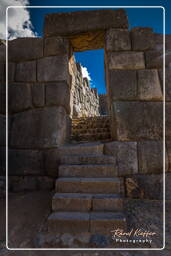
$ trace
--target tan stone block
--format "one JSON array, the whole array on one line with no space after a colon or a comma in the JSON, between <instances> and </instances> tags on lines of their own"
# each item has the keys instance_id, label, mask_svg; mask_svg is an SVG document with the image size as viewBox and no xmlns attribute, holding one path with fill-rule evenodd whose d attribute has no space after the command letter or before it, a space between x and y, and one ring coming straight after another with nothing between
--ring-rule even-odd
<instances>
[{"instance_id":1,"label":"tan stone block","mask_svg":"<svg viewBox=\"0 0 171 256\"><path fill-rule=\"evenodd\" d=\"M92 210L95 211L117 211L122 210L123 206L123 199L121 199L118 195L114 195L110 194L112 195L96 195L92 197Z\"/></svg>"}]
</instances>

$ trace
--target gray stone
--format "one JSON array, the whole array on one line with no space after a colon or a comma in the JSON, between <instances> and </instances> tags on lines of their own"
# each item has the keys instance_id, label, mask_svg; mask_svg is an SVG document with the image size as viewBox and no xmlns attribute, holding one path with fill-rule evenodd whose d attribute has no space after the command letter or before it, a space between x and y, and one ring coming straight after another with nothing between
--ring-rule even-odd
<instances>
[{"instance_id":1,"label":"gray stone","mask_svg":"<svg viewBox=\"0 0 171 256\"><path fill-rule=\"evenodd\" d=\"M171 138L171 103L169 102L167 102L165 106L165 126L166 136L166 140L170 140Z\"/></svg>"},{"instance_id":2,"label":"gray stone","mask_svg":"<svg viewBox=\"0 0 171 256\"><path fill-rule=\"evenodd\" d=\"M32 102L35 107L43 107L45 104L45 88L44 84L35 83L37 84L33 84L31 88L32 96Z\"/></svg>"},{"instance_id":3,"label":"gray stone","mask_svg":"<svg viewBox=\"0 0 171 256\"><path fill-rule=\"evenodd\" d=\"M166 101L171 101L171 70L170 68L166 68L165 71L165 93ZM163 71L161 68L159 71L159 75L161 80L162 85L161 83L162 90L163 88Z\"/></svg>"},{"instance_id":4,"label":"gray stone","mask_svg":"<svg viewBox=\"0 0 171 256\"><path fill-rule=\"evenodd\" d=\"M102 10L81 11L65 13L55 13L46 15L45 20L45 24L44 31L45 37L48 37L60 35L67 35L78 34L80 33L93 31L100 30L105 30L109 28L128 28L128 23L126 14L124 10L123 9L117 10L104 10L100 9Z\"/></svg>"},{"instance_id":5,"label":"gray stone","mask_svg":"<svg viewBox=\"0 0 171 256\"><path fill-rule=\"evenodd\" d=\"M154 45L154 38L153 33L145 31L133 31L131 32L132 44L133 50L137 51L141 50L139 51L144 51L148 50L153 49Z\"/></svg>"},{"instance_id":6,"label":"gray stone","mask_svg":"<svg viewBox=\"0 0 171 256\"><path fill-rule=\"evenodd\" d=\"M0 165L1 175L5 175L6 171L6 148L4 147L0 147Z\"/></svg>"},{"instance_id":7,"label":"gray stone","mask_svg":"<svg viewBox=\"0 0 171 256\"><path fill-rule=\"evenodd\" d=\"M5 80L5 63L1 62L0 63L0 82L4 82Z\"/></svg>"},{"instance_id":8,"label":"gray stone","mask_svg":"<svg viewBox=\"0 0 171 256\"><path fill-rule=\"evenodd\" d=\"M22 62L17 64L16 69L16 78L15 76L16 81L23 82L32 82L36 81L36 61L28 61L26 62Z\"/></svg>"},{"instance_id":9,"label":"gray stone","mask_svg":"<svg viewBox=\"0 0 171 256\"><path fill-rule=\"evenodd\" d=\"M142 173L162 173L163 171L163 142L161 141L140 141L142 142L138 142L138 150L139 168L139 172ZM166 157L166 162L168 163L168 161ZM168 166L168 164L166 165Z\"/></svg>"},{"instance_id":10,"label":"gray stone","mask_svg":"<svg viewBox=\"0 0 171 256\"><path fill-rule=\"evenodd\" d=\"M126 30L112 29L108 29L106 33L106 50L109 51L118 51L127 50L131 50L131 43L130 36L130 32Z\"/></svg>"},{"instance_id":11,"label":"gray stone","mask_svg":"<svg viewBox=\"0 0 171 256\"><path fill-rule=\"evenodd\" d=\"M8 65L8 80L9 82L14 81L15 75L15 63L9 62Z\"/></svg>"},{"instance_id":12,"label":"gray stone","mask_svg":"<svg viewBox=\"0 0 171 256\"><path fill-rule=\"evenodd\" d=\"M41 38L30 38L26 37L28 38L18 38L9 42L8 48L9 50L9 60L16 61L22 61L35 59L39 58L43 56L43 39Z\"/></svg>"},{"instance_id":13,"label":"gray stone","mask_svg":"<svg viewBox=\"0 0 171 256\"><path fill-rule=\"evenodd\" d=\"M69 42L67 39L60 37L54 37L52 38L45 38L44 55L47 56L58 55L62 55L69 54L70 47Z\"/></svg>"},{"instance_id":14,"label":"gray stone","mask_svg":"<svg viewBox=\"0 0 171 256\"><path fill-rule=\"evenodd\" d=\"M5 146L6 144L6 117L4 115L0 115L0 132L1 130L0 135L0 146Z\"/></svg>"},{"instance_id":15,"label":"gray stone","mask_svg":"<svg viewBox=\"0 0 171 256\"><path fill-rule=\"evenodd\" d=\"M162 100L162 93L159 79L157 70L139 70L138 73L138 96L140 100Z\"/></svg>"},{"instance_id":16,"label":"gray stone","mask_svg":"<svg viewBox=\"0 0 171 256\"><path fill-rule=\"evenodd\" d=\"M0 62L4 62L5 64L6 58L6 48L5 44L1 44L0 47Z\"/></svg>"},{"instance_id":17,"label":"gray stone","mask_svg":"<svg viewBox=\"0 0 171 256\"><path fill-rule=\"evenodd\" d=\"M167 173L166 176L166 200L171 200L171 174L169 173Z\"/></svg>"},{"instance_id":18,"label":"gray stone","mask_svg":"<svg viewBox=\"0 0 171 256\"><path fill-rule=\"evenodd\" d=\"M55 183L53 178L44 176L39 176L41 177L37 177L37 189L40 190L53 190L54 188L54 183Z\"/></svg>"},{"instance_id":19,"label":"gray stone","mask_svg":"<svg viewBox=\"0 0 171 256\"><path fill-rule=\"evenodd\" d=\"M167 152L168 160L168 170L170 173L171 169L171 141L167 140L166 143Z\"/></svg>"},{"instance_id":20,"label":"gray stone","mask_svg":"<svg viewBox=\"0 0 171 256\"><path fill-rule=\"evenodd\" d=\"M152 175L138 175L127 178L126 179L125 184L127 197L132 198L150 199L157 200L162 200L163 196L163 175L161 174L154 174Z\"/></svg>"},{"instance_id":21,"label":"gray stone","mask_svg":"<svg viewBox=\"0 0 171 256\"><path fill-rule=\"evenodd\" d=\"M46 84L46 105L51 106L51 105L62 106L66 109L67 113L70 113L70 92L69 85L65 82L60 82L58 83L52 83Z\"/></svg>"},{"instance_id":22,"label":"gray stone","mask_svg":"<svg viewBox=\"0 0 171 256\"><path fill-rule=\"evenodd\" d=\"M6 86L5 82L1 83L0 81L0 114L6 114Z\"/></svg>"},{"instance_id":23,"label":"gray stone","mask_svg":"<svg viewBox=\"0 0 171 256\"><path fill-rule=\"evenodd\" d=\"M9 175L14 175L12 176L19 175L44 175L44 165L43 152L36 150L23 150L9 149L8 153L9 165Z\"/></svg>"},{"instance_id":24,"label":"gray stone","mask_svg":"<svg viewBox=\"0 0 171 256\"><path fill-rule=\"evenodd\" d=\"M109 70L110 69L144 69L145 67L144 56L143 52L111 52L113 53L108 53Z\"/></svg>"},{"instance_id":25,"label":"gray stone","mask_svg":"<svg viewBox=\"0 0 171 256\"><path fill-rule=\"evenodd\" d=\"M117 165L118 171L118 176L123 176L138 173L138 166L137 147L137 143L135 142L123 142L113 141L115 142L110 142L105 144L104 151L105 154L112 155L116 158Z\"/></svg>"},{"instance_id":26,"label":"gray stone","mask_svg":"<svg viewBox=\"0 0 171 256\"><path fill-rule=\"evenodd\" d=\"M37 109L24 112L17 114L15 114L11 133L11 146L23 148L44 148L55 147L60 145L64 142L66 138L67 122L66 117L66 113L63 107L50 107L52 108L41 109Z\"/></svg>"},{"instance_id":27,"label":"gray stone","mask_svg":"<svg viewBox=\"0 0 171 256\"><path fill-rule=\"evenodd\" d=\"M45 151L44 152L44 161L46 174L49 176L57 177L58 175L58 167L60 162L59 149L57 148L53 149L48 149Z\"/></svg>"},{"instance_id":28,"label":"gray stone","mask_svg":"<svg viewBox=\"0 0 171 256\"><path fill-rule=\"evenodd\" d=\"M160 51L152 50L154 51L149 51L145 52L145 56L146 64L147 68L162 68L163 66L163 50L158 50ZM166 52L165 59L165 63L166 67L170 67L171 63L171 56L170 52Z\"/></svg>"},{"instance_id":29,"label":"gray stone","mask_svg":"<svg viewBox=\"0 0 171 256\"><path fill-rule=\"evenodd\" d=\"M32 100L31 93L31 89L29 84L20 83L18 84L10 84L8 89L9 95L9 113L14 113L26 110L32 107Z\"/></svg>"},{"instance_id":30,"label":"gray stone","mask_svg":"<svg viewBox=\"0 0 171 256\"><path fill-rule=\"evenodd\" d=\"M67 55L64 55L60 56L56 56L46 57L39 60L38 59L37 66L37 73L38 81L43 81L47 82L54 81L68 81L69 77L68 63L68 59Z\"/></svg>"},{"instance_id":31,"label":"gray stone","mask_svg":"<svg viewBox=\"0 0 171 256\"><path fill-rule=\"evenodd\" d=\"M113 128L114 130L117 122L117 138L120 140L128 140L151 139L159 139L159 141L162 137L163 123L163 104L159 102L116 102L118 103L113 103L114 107L115 115L115 121L113 124Z\"/></svg>"},{"instance_id":32,"label":"gray stone","mask_svg":"<svg viewBox=\"0 0 171 256\"><path fill-rule=\"evenodd\" d=\"M109 71L110 79L109 87L110 93L110 97L114 100L122 100L129 99L127 100L136 99L137 93L137 84L136 71L132 70L111 70Z\"/></svg>"}]
</instances>

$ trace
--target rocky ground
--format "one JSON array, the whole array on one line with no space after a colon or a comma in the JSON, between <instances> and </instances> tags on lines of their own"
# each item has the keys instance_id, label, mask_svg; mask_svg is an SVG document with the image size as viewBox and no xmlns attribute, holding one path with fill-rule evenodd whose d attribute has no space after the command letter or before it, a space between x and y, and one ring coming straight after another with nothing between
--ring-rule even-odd
<instances>
[{"instance_id":1,"label":"rocky ground","mask_svg":"<svg viewBox=\"0 0 171 256\"><path fill-rule=\"evenodd\" d=\"M43 192L38 190L37 192L17 193L13 193L9 195L9 247L27 248L34 247L35 242L34 240L36 235L43 227L46 219L50 212L51 208L51 199L52 193L47 191ZM69 255L78 256L141 256L145 255L154 256L154 251L109 251L70 251L23 251L5 250L5 198L0 198L0 224L1 228L0 239L0 256L44 256L48 255L55 256L59 255L62 256L67 256ZM129 225L132 226L142 225L145 227L152 227L158 234L161 229L161 202L157 201L152 201L131 200L125 201L125 205L127 208L127 218L129 218ZM166 231L166 249L162 251L155 251L155 256L161 255L162 256L169 256L171 252L171 221L170 217L171 201L166 201L166 216L167 220ZM160 241L161 235L160 233L154 242L156 246L160 246Z\"/></svg>"}]
</instances>

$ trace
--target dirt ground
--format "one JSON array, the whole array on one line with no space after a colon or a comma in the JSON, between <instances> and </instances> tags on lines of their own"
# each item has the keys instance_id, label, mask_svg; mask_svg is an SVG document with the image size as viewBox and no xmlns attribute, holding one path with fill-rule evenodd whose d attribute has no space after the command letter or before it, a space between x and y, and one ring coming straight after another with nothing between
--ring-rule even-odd
<instances>
[{"instance_id":1,"label":"dirt ground","mask_svg":"<svg viewBox=\"0 0 171 256\"><path fill-rule=\"evenodd\" d=\"M70 255L75 256L147 256L171 256L171 250L155 251L104 251L105 250L97 251L49 251L51 250L43 251L36 251L38 250L26 251L22 250L23 247L28 247L26 248L34 247L34 238L37 232L41 229L44 224L46 219L50 212L51 208L51 203L52 193L47 191L35 191L37 192L18 193L14 193L9 195L9 248L15 247L21 248L21 251L9 250L5 249L5 199L0 199L0 238L0 256L59 256L66 256Z\"/></svg>"}]
</instances>

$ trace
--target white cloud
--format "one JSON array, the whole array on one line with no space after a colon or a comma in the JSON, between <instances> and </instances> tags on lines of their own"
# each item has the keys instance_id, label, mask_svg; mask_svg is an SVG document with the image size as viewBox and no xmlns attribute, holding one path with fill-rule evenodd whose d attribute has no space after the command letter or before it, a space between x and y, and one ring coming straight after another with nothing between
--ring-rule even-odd
<instances>
[{"instance_id":1,"label":"white cloud","mask_svg":"<svg viewBox=\"0 0 171 256\"><path fill-rule=\"evenodd\" d=\"M90 74L87 69L88 68L81 65L81 67L83 78L86 78L90 81L92 81Z\"/></svg>"},{"instance_id":2,"label":"white cloud","mask_svg":"<svg viewBox=\"0 0 171 256\"><path fill-rule=\"evenodd\" d=\"M9 39L13 39L19 37L35 37L36 35L33 31L33 27L30 19L30 15L27 9L23 8L10 8L8 11L8 21L9 35ZM9 6L26 6L30 3L29 2L28 0L1 0L0 7L0 38L5 40L6 36L6 8Z\"/></svg>"}]
</instances>

